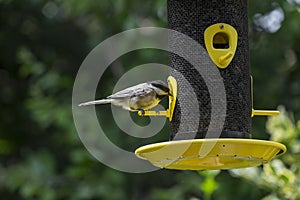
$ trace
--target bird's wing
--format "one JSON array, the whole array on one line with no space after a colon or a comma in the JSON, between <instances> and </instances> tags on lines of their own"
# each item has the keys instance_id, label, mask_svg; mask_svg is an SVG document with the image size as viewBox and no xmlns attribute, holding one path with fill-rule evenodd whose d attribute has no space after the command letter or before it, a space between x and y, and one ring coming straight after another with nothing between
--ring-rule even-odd
<instances>
[{"instance_id":1,"label":"bird's wing","mask_svg":"<svg viewBox=\"0 0 300 200\"><path fill-rule=\"evenodd\" d=\"M120 91L107 97L107 98L111 99L126 98L132 97L135 96L145 95L152 91L153 90L147 87L147 83L141 83L143 84L139 84Z\"/></svg>"}]
</instances>

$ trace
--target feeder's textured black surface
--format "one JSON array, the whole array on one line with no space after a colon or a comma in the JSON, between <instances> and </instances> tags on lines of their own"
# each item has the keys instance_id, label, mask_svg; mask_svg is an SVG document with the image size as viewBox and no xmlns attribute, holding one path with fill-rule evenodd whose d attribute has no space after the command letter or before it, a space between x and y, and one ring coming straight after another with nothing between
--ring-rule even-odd
<instances>
[{"instance_id":1,"label":"feeder's textured black surface","mask_svg":"<svg viewBox=\"0 0 300 200\"><path fill-rule=\"evenodd\" d=\"M167 8L169 28L185 34L189 36L201 44L205 49L204 38L204 32L207 27L216 23L227 23L234 27L238 33L238 45L235 56L232 61L226 69L219 69L221 75L224 80L226 94L227 108L225 121L221 137L226 138L249 138L251 129L251 107L250 84L249 62L248 43L248 8L247 1L243 0L168 0ZM184 77L191 85L197 96L199 108L200 121L192 115L181 116L181 108L190 109L190 113L197 113L190 104L189 96L183 92L187 89L181 87L182 78L176 75L175 71L171 72L171 75L175 76L179 86L178 91L178 95L185 95L177 104L171 124L171 130L170 137L172 141L175 136L182 139L205 138L210 121L211 115L211 101L207 86L200 75L195 68L181 57L174 54L170 53L170 63L171 67L181 73ZM179 125L181 117L185 117L189 123ZM190 126L198 124L198 130L191 130ZM179 126L186 127L185 132L183 127L179 130ZM201 57L198 61L201 62Z\"/></svg>"}]
</instances>

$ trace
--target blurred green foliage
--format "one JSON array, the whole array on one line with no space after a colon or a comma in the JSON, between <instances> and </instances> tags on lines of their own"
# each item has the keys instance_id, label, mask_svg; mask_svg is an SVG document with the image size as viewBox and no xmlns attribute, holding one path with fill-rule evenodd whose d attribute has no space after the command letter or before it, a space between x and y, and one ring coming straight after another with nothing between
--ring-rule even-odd
<instances>
[{"instance_id":1,"label":"blurred green foliage","mask_svg":"<svg viewBox=\"0 0 300 200\"><path fill-rule=\"evenodd\" d=\"M275 140L287 145L288 153L261 168L252 168L234 171L214 171L200 172L161 170L145 174L126 174L109 168L100 163L90 155L79 140L73 122L71 108L72 87L77 71L86 55L98 44L108 37L128 29L146 26L154 26L167 27L166 0L145 1L131 0L100 1L96 0L71 0L67 1L57 0L50 1L42 0L21 1L17 0L0 0L0 100L1 104L0 119L0 191L1 199L152 199L164 200L173 199L251 199L300 199L299 180L300 122L296 123L300 117L300 25L299 1L293 0L249 0L249 26L251 65L251 72L254 78L254 106L258 109L273 109L282 104L287 110L279 117L269 119L265 130L266 119L259 117L253 119L253 137ZM99 91L99 96L104 96L109 94L120 75L136 65L149 62L167 63L167 56L158 52L138 51L129 54L119 59L109 68L101 82L105 91ZM279 22L279 28L275 31L261 22L261 17L270 15L275 9L283 13L283 20ZM112 132L116 143L125 144L133 143L131 139L124 140L124 135L110 122L111 116L106 119L100 119ZM160 133L161 139L168 135L167 127ZM294 112L294 117L290 116L290 111Z\"/></svg>"}]
</instances>

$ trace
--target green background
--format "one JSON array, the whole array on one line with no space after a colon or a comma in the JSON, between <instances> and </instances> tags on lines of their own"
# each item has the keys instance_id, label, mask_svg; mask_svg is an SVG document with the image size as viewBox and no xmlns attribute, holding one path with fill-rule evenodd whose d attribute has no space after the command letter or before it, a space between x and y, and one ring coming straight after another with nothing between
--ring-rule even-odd
<instances>
[{"instance_id":1,"label":"green background","mask_svg":"<svg viewBox=\"0 0 300 200\"><path fill-rule=\"evenodd\" d=\"M134 28L148 26L167 27L166 0L101 0L58 0L54 1L34 0L0 0L0 162L0 199L39 199L43 200L60 199L136 199L152 200L185 199L193 200L202 199L247 199L251 200L264 199L300 199L300 176L299 168L300 142L299 137L300 129L300 89L300 2L296 0L249 0L249 36L251 63L251 73L254 78L254 104L256 109L275 109L279 105L283 115L274 118L258 117L253 118L253 138L275 140L287 145L288 151L285 155L262 167L225 171L189 171L163 170L142 174L132 174L120 172L103 165L91 156L80 141L74 126L71 107L73 83L77 72L85 56L97 45L107 38L122 31ZM101 80L102 86L97 93L98 98L111 94L114 85L121 75L136 65L152 62L168 64L167 53L151 50L133 52L123 56L112 64ZM157 137L137 141L129 138L116 127L112 120L109 106L104 106L98 109L109 114L99 121L109 132L110 139L119 146L133 150L138 146L155 141L164 141L168 139L168 124ZM138 123L145 124L146 122L138 118L133 113L132 117Z\"/></svg>"}]
</instances>

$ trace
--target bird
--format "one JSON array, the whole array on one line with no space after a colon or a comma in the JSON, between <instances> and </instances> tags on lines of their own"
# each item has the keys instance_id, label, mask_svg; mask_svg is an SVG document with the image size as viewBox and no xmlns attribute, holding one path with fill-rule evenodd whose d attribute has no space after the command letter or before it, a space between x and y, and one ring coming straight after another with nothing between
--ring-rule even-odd
<instances>
[{"instance_id":1,"label":"bird","mask_svg":"<svg viewBox=\"0 0 300 200\"><path fill-rule=\"evenodd\" d=\"M113 94L109 96L104 99L91 101L79 104L78 106L86 106L100 104L108 104L110 103L114 105L119 106L126 110L134 112L135 111L142 111L142 113L145 113L145 110L149 110L159 104L162 99L167 96L172 96L172 92L164 82L160 80L153 80L155 81L150 81L133 86L120 91Z\"/></svg>"}]
</instances>

